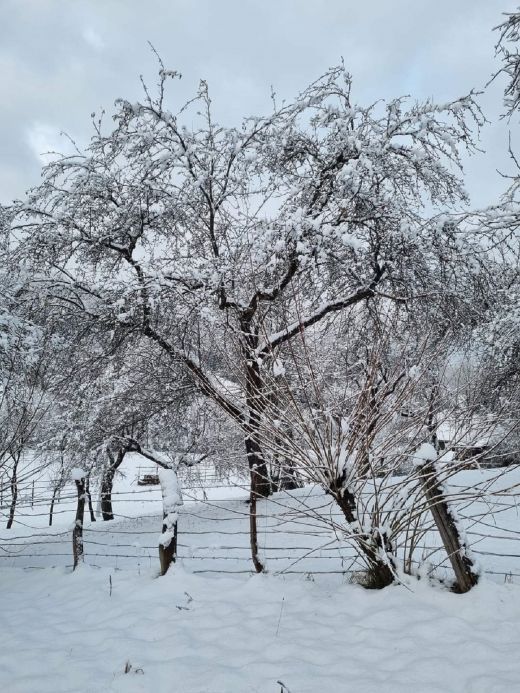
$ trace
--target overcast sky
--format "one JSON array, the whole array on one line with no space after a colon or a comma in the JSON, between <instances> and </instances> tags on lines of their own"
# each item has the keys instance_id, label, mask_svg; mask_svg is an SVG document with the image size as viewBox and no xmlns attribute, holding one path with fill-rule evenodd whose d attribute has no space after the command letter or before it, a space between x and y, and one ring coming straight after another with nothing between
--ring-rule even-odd
<instances>
[{"instance_id":1,"label":"overcast sky","mask_svg":"<svg viewBox=\"0 0 520 693\"><path fill-rule=\"evenodd\" d=\"M290 98L342 57L354 77L354 100L361 103L408 93L417 98L432 97L440 101L457 98L472 88L482 89L498 65L493 55L497 34L491 30L501 21L501 13L515 9L516 0L0 0L0 72L2 103L0 114L0 201L8 201L38 182L43 151L67 148L59 132L64 130L81 143L89 142L91 112L104 107L109 113L117 96L135 100L140 94L139 74L152 81L157 66L146 41L153 42L168 68L179 70L184 76L178 88L179 101L194 91L200 78L208 80L218 120L234 125L242 115L260 114L269 110L271 84L280 98ZM487 154L467 160L468 188L476 204L489 204L506 185L495 169L510 170L506 154L509 128L515 142L518 123L500 121L502 82L496 81L480 100L491 123L483 134L481 143Z\"/></svg>"}]
</instances>

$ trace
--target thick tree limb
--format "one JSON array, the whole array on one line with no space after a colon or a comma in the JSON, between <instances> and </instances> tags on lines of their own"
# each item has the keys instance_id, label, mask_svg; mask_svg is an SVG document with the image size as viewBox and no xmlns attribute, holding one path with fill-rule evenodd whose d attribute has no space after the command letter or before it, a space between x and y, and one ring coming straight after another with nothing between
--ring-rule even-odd
<instances>
[{"instance_id":1,"label":"thick tree limb","mask_svg":"<svg viewBox=\"0 0 520 693\"><path fill-rule=\"evenodd\" d=\"M282 344L288 341L297 334L303 330L317 323L327 315L334 312L337 312L362 301L374 297L376 293L375 288L384 274L385 268L381 267L377 271L376 275L370 285L358 289L351 295L341 300L328 303L322 306L311 315L288 326L286 329L272 335L268 338L267 343L262 349L259 354L260 357L265 357L270 352Z\"/></svg>"}]
</instances>

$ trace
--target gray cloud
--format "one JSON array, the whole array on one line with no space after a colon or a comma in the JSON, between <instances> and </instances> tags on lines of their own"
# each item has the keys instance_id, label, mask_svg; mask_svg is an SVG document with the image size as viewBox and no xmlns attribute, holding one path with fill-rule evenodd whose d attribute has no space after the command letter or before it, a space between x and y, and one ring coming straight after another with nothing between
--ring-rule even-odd
<instances>
[{"instance_id":1,"label":"gray cloud","mask_svg":"<svg viewBox=\"0 0 520 693\"><path fill-rule=\"evenodd\" d=\"M356 99L362 102L409 93L418 98L432 97L441 101L458 97L473 87L482 88L495 68L493 26L500 22L500 12L514 10L517 0L502 0L499 7L488 0L438 0L434 2L411 0L262 0L75 0L3 0L0 6L0 86L3 99L0 114L0 200L21 195L26 188L38 182L41 163L39 147L67 149L67 142L58 135L63 129L83 144L90 136L90 113L104 106L109 112L116 97L135 99L140 93L139 73L152 81L156 65L146 41L155 45L168 67L180 70L184 75L171 100L179 102L194 91L199 78L208 79L218 119L234 123L243 115L267 111L271 84L280 98L289 98L342 56L355 79ZM492 124L484 131L482 142L487 154L467 160L468 186L476 203L489 204L505 186L494 169L507 169L507 124L500 120L501 83L495 83L480 100Z\"/></svg>"}]
</instances>

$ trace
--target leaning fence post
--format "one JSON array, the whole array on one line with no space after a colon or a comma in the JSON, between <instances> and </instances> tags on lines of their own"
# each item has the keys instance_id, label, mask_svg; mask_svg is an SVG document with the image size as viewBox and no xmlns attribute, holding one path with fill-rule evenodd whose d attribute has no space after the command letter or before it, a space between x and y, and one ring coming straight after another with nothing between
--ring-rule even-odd
<instances>
[{"instance_id":1,"label":"leaning fence post","mask_svg":"<svg viewBox=\"0 0 520 693\"><path fill-rule=\"evenodd\" d=\"M75 482L77 491L77 505L75 522L72 534L73 552L73 571L77 568L78 564L83 561L84 557L83 538L83 527L85 503L86 492L85 491L85 482L86 472L81 469L73 469L71 473L72 478Z\"/></svg>"},{"instance_id":2,"label":"leaning fence post","mask_svg":"<svg viewBox=\"0 0 520 693\"><path fill-rule=\"evenodd\" d=\"M159 543L159 549L160 569L161 575L165 575L171 563L176 561L177 553L178 517L178 509L183 503L177 475L176 469L167 469L161 468L158 475L161 487L163 503L163 518L162 531Z\"/></svg>"},{"instance_id":3,"label":"leaning fence post","mask_svg":"<svg viewBox=\"0 0 520 693\"><path fill-rule=\"evenodd\" d=\"M416 460L423 463L418 465L424 493L430 510L456 577L457 591L461 593L467 592L477 584L479 577L478 573L466 547L458 527L456 515L452 511L447 501L445 491L437 473L437 469L434 461L437 457L437 452L432 445L427 443L421 446L416 454Z\"/></svg>"}]
</instances>

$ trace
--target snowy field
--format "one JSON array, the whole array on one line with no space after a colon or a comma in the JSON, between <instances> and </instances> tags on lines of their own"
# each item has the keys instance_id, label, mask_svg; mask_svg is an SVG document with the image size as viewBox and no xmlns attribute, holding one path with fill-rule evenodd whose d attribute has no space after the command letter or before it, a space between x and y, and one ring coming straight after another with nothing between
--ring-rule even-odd
<instances>
[{"instance_id":1,"label":"snowy field","mask_svg":"<svg viewBox=\"0 0 520 693\"><path fill-rule=\"evenodd\" d=\"M0 679L3 691L14 693L98 693L102 691L165 693L280 693L282 682L291 693L511 693L520 689L520 589L515 585L497 585L486 580L468 595L459 596L416 583L374 591L321 578L313 581L267 576L212 579L187 573L180 565L160 580L151 572L141 574L84 567L73 575L62 569L35 571L3 570L1 574L2 622L0 633ZM112 576L112 595L108 577Z\"/></svg>"},{"instance_id":2,"label":"snowy field","mask_svg":"<svg viewBox=\"0 0 520 693\"><path fill-rule=\"evenodd\" d=\"M3 627L0 631L0 690L16 693L95 693L109 691L163 693L408 693L511 693L520 690L520 580L519 519L515 507L504 507L491 528L487 517L468 524L473 548L487 574L471 593L460 596L425 581L412 580L380 591L367 591L352 582L353 550L330 528L334 510L324 493L309 487L259 503L259 540L268 575L252 575L248 544L248 520L245 488L216 481L214 477L185 479L184 506L179 516L179 561L165 577L158 577L157 543L162 518L159 487L138 487L139 459L132 456L115 482L114 522L85 522L85 565L71 574L71 528L74 506L73 488L65 488L56 509L52 528L47 527L49 507L25 494L14 529L0 531L0 605ZM470 483L491 472L465 471L464 483ZM479 516L478 506L467 509L467 515Z\"/></svg>"}]
</instances>

